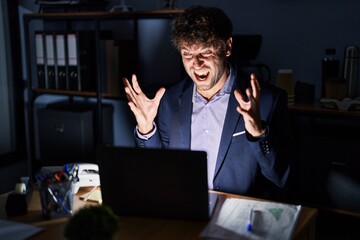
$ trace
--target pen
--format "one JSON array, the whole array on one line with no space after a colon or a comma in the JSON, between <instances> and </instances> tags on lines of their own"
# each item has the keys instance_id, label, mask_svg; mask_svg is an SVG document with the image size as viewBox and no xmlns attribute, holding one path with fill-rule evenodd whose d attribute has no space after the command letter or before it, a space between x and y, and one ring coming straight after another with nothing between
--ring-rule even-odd
<instances>
[{"instance_id":1,"label":"pen","mask_svg":"<svg viewBox=\"0 0 360 240\"><path fill-rule=\"evenodd\" d=\"M250 211L248 218L248 221L246 227L247 232L252 232L253 228L253 208L251 208Z\"/></svg>"},{"instance_id":2,"label":"pen","mask_svg":"<svg viewBox=\"0 0 360 240\"><path fill-rule=\"evenodd\" d=\"M58 205L60 205L60 210L63 209L65 209L66 213L70 214L71 213L71 209L70 211L65 205L65 202L60 199L55 195L51 189L51 188L48 187L47 189L55 203ZM64 199L66 200L67 195Z\"/></svg>"}]
</instances>

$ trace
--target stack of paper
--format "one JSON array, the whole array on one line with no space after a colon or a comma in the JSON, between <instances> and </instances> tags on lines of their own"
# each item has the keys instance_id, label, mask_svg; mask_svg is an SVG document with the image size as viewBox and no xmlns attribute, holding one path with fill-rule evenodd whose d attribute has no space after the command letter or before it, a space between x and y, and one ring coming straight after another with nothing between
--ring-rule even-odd
<instances>
[{"instance_id":1,"label":"stack of paper","mask_svg":"<svg viewBox=\"0 0 360 240\"><path fill-rule=\"evenodd\" d=\"M301 210L301 205L294 205L261 201L243 199L229 198L224 202L218 215L215 215L201 234L202 237L222 239L267 239L271 240L276 239L291 239L292 234ZM251 228L249 228L249 224L251 224Z\"/></svg>"}]
</instances>

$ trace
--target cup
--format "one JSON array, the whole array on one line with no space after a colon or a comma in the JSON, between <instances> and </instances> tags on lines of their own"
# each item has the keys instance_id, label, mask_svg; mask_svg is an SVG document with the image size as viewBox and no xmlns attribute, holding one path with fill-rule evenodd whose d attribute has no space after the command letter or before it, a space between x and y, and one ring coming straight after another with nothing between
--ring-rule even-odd
<instances>
[{"instance_id":1,"label":"cup","mask_svg":"<svg viewBox=\"0 0 360 240\"><path fill-rule=\"evenodd\" d=\"M291 69L279 69L277 75L277 76L276 86L283 89L287 92L288 96L294 96L294 77L293 70Z\"/></svg>"}]
</instances>

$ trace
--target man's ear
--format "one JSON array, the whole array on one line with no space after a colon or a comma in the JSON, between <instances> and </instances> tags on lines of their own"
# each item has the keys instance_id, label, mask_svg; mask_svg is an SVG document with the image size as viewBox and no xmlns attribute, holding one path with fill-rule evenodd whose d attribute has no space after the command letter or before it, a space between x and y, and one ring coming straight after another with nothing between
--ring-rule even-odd
<instances>
[{"instance_id":1,"label":"man's ear","mask_svg":"<svg viewBox=\"0 0 360 240\"><path fill-rule=\"evenodd\" d=\"M231 36L227 41L226 44L226 49L225 54L226 52L226 57L229 57L231 54L232 50L232 46L233 40Z\"/></svg>"}]
</instances>

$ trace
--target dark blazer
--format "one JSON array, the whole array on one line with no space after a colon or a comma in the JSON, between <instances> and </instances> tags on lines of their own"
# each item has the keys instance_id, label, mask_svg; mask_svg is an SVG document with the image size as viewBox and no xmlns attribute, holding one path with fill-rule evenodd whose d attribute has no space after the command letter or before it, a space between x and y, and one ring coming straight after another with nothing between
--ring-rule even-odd
<instances>
[{"instance_id":1,"label":"dark blazer","mask_svg":"<svg viewBox=\"0 0 360 240\"><path fill-rule=\"evenodd\" d=\"M252 138L247 132L241 134L245 129L243 117L236 110L238 104L233 92L230 97L220 144L213 183L214 190L244 195L267 198L274 198L268 193L276 189L280 189L285 186L290 170L289 163L291 155L289 140L287 108L287 97L284 91L270 85L262 85L261 90L261 99L260 107L261 117L267 128L267 132L264 137L257 139ZM149 140L143 140L136 137L138 147L157 148L190 149L191 131L192 97L194 84L190 78L186 78L167 90L161 100L156 121L157 131ZM239 89L244 92L250 80L237 77L232 90Z\"/></svg>"}]
</instances>

